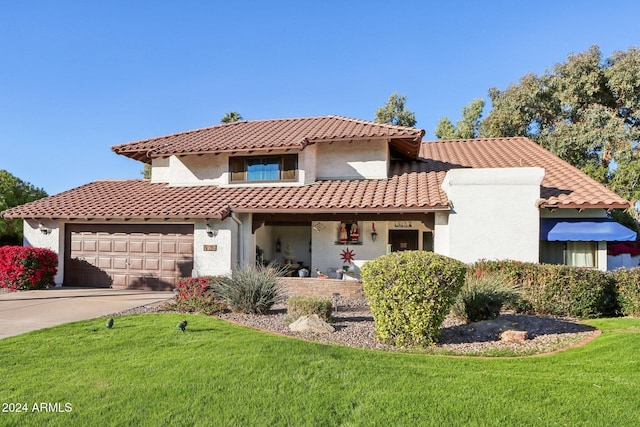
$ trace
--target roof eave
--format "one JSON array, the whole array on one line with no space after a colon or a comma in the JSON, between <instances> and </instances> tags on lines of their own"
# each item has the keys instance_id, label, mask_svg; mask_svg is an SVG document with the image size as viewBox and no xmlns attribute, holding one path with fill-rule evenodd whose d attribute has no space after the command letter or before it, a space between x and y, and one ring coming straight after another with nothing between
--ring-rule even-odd
<instances>
[{"instance_id":1,"label":"roof eave","mask_svg":"<svg viewBox=\"0 0 640 427\"><path fill-rule=\"evenodd\" d=\"M449 206L434 205L436 206L424 207L379 207L357 208L307 208L309 209L299 208L232 208L233 212L240 213L262 213L275 214L279 213L286 214L294 214L296 213L303 214L382 214L427 213L441 211L451 211Z\"/></svg>"},{"instance_id":2,"label":"roof eave","mask_svg":"<svg viewBox=\"0 0 640 427\"><path fill-rule=\"evenodd\" d=\"M627 209L631 207L630 202L626 202L622 203L618 202L608 203L564 203L548 203L544 201L539 203L539 208L554 209L575 209L579 210L590 209L603 209L607 210L620 209Z\"/></svg>"}]
</instances>

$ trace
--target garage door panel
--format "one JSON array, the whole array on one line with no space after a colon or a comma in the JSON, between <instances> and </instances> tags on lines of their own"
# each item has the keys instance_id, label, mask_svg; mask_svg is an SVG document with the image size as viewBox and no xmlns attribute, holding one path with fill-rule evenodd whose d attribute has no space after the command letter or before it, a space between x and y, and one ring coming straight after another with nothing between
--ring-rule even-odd
<instances>
[{"instance_id":1,"label":"garage door panel","mask_svg":"<svg viewBox=\"0 0 640 427\"><path fill-rule=\"evenodd\" d=\"M123 287L128 286L128 274L114 274L112 275L111 275L113 283L111 284L114 286L119 286Z\"/></svg>"},{"instance_id":2,"label":"garage door panel","mask_svg":"<svg viewBox=\"0 0 640 427\"><path fill-rule=\"evenodd\" d=\"M178 253L182 255L192 255L193 253L193 243L191 242L182 242L182 241L178 243Z\"/></svg>"},{"instance_id":3,"label":"garage door panel","mask_svg":"<svg viewBox=\"0 0 640 427\"><path fill-rule=\"evenodd\" d=\"M144 259L144 266L145 270L158 271L160 268L160 259L158 258L149 257Z\"/></svg>"},{"instance_id":4,"label":"garage door panel","mask_svg":"<svg viewBox=\"0 0 640 427\"><path fill-rule=\"evenodd\" d=\"M67 224L65 239L65 284L80 286L117 286L133 288L168 289L175 287L177 277L191 276L193 267L193 225L161 224Z\"/></svg>"},{"instance_id":5,"label":"garage door panel","mask_svg":"<svg viewBox=\"0 0 640 427\"><path fill-rule=\"evenodd\" d=\"M161 250L163 254L176 254L177 252L177 242L173 241L162 241L161 244Z\"/></svg>"},{"instance_id":6,"label":"garage door panel","mask_svg":"<svg viewBox=\"0 0 640 427\"><path fill-rule=\"evenodd\" d=\"M95 252L97 249L97 241L95 240L83 240L82 245L82 251L87 252Z\"/></svg>"},{"instance_id":7,"label":"garage door panel","mask_svg":"<svg viewBox=\"0 0 640 427\"><path fill-rule=\"evenodd\" d=\"M144 246L146 255L147 254L159 254L160 252L160 242L156 241L145 241L145 245Z\"/></svg>"},{"instance_id":8,"label":"garage door panel","mask_svg":"<svg viewBox=\"0 0 640 427\"><path fill-rule=\"evenodd\" d=\"M170 271L175 271L177 267L177 261L174 259L169 259L163 258L161 261L161 269L163 272Z\"/></svg>"},{"instance_id":9,"label":"garage door panel","mask_svg":"<svg viewBox=\"0 0 640 427\"><path fill-rule=\"evenodd\" d=\"M98 243L98 252L102 253L107 252L111 252L112 250L112 241L110 240L100 240Z\"/></svg>"},{"instance_id":10,"label":"garage door panel","mask_svg":"<svg viewBox=\"0 0 640 427\"><path fill-rule=\"evenodd\" d=\"M82 242L79 240L74 240L72 241L71 242L71 251L76 253L82 250Z\"/></svg>"},{"instance_id":11,"label":"garage door panel","mask_svg":"<svg viewBox=\"0 0 640 427\"><path fill-rule=\"evenodd\" d=\"M128 258L124 257L113 257L113 263L112 268L115 269L120 270L124 270L128 269Z\"/></svg>"}]
</instances>

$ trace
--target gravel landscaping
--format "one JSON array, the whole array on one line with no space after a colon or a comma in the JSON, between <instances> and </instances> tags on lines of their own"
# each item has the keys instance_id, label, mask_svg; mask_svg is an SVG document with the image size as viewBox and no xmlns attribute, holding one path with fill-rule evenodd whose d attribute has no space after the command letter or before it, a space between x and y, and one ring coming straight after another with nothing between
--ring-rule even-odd
<instances>
[{"instance_id":1,"label":"gravel landscaping","mask_svg":"<svg viewBox=\"0 0 640 427\"><path fill-rule=\"evenodd\" d=\"M465 324L449 316L443 324L438 345L425 350L411 350L437 354L499 356L511 356L541 354L548 353L568 348L587 341L600 333L594 328L583 324L575 319L503 313L495 320ZM259 315L236 313L226 313L216 316L222 319L261 330L321 343L343 345L360 348L387 350L398 350L397 348L383 344L375 338L374 321L365 299L340 298L337 302L338 309L334 311L332 325L337 331L328 334L290 332L286 319L286 309L284 305L275 305L269 314ZM527 332L529 338L522 343L501 341L500 334L509 329ZM148 306L129 310L113 315L167 311L163 306Z\"/></svg>"}]
</instances>

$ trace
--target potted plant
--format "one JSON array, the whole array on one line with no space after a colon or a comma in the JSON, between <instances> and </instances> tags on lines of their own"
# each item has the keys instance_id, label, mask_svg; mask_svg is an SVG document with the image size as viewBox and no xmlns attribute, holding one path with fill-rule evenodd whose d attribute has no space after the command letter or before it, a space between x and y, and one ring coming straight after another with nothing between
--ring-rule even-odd
<instances>
[{"instance_id":1,"label":"potted plant","mask_svg":"<svg viewBox=\"0 0 640 427\"><path fill-rule=\"evenodd\" d=\"M298 273L299 277L303 278L304 277L308 277L309 275L309 270L305 268L300 268L298 271Z\"/></svg>"}]
</instances>

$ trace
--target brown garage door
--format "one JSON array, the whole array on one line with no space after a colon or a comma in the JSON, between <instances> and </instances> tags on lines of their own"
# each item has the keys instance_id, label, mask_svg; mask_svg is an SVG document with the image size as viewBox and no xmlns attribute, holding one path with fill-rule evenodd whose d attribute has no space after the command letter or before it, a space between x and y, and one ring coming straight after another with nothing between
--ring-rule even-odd
<instances>
[{"instance_id":1,"label":"brown garage door","mask_svg":"<svg viewBox=\"0 0 640 427\"><path fill-rule=\"evenodd\" d=\"M65 234L65 253L64 284L70 286L105 287L123 287L141 289L170 289L174 287L177 278L191 276L193 265L193 225L172 224L168 225L126 225L104 224L67 224Z\"/></svg>"}]
</instances>

